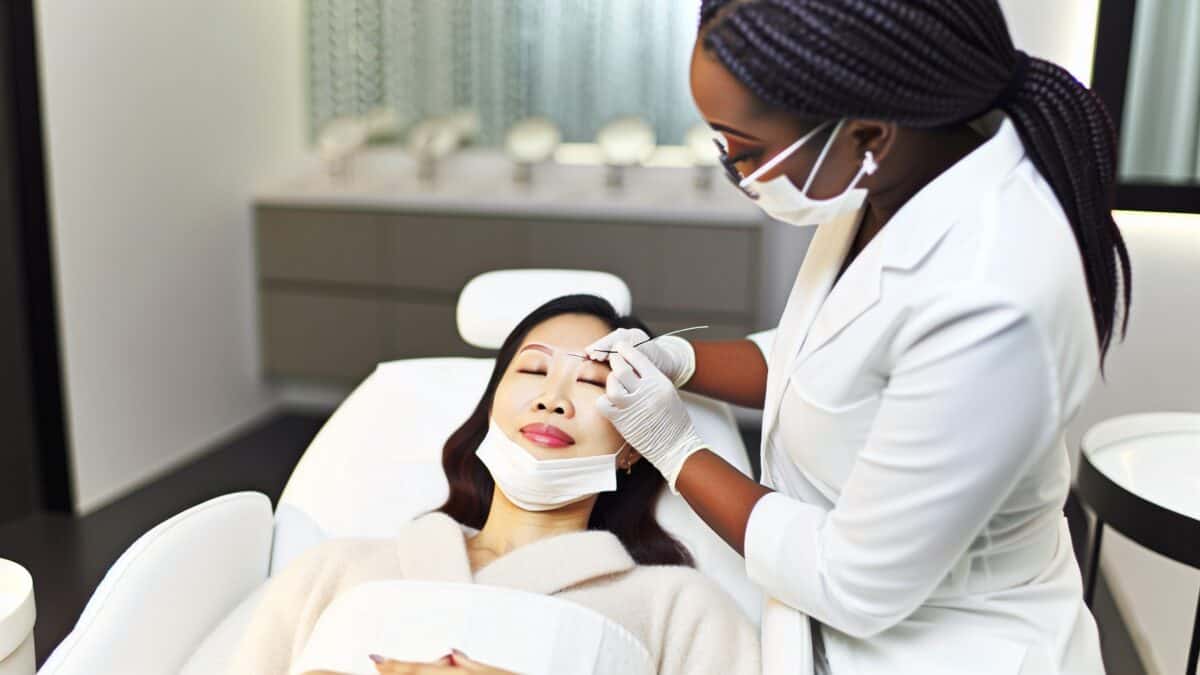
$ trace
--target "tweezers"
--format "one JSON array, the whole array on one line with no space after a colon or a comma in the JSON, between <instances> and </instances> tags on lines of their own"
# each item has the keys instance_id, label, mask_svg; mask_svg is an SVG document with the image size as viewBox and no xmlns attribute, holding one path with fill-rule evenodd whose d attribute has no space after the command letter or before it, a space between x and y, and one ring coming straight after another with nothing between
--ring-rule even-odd
<instances>
[{"instance_id":1,"label":"tweezers","mask_svg":"<svg viewBox=\"0 0 1200 675\"><path fill-rule=\"evenodd\" d=\"M632 345L635 348L659 338L678 334L690 331L709 328L709 325L700 325L676 330L656 336ZM606 353L611 354L618 353L614 350L593 350L599 353ZM587 355L573 354L568 355L587 359Z\"/></svg>"}]
</instances>

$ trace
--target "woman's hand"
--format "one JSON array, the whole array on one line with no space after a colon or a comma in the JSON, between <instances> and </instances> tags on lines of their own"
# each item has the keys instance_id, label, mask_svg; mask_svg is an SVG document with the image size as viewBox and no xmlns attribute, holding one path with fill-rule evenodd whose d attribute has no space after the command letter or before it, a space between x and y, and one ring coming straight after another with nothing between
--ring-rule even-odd
<instances>
[{"instance_id":1,"label":"woman's hand","mask_svg":"<svg viewBox=\"0 0 1200 675\"><path fill-rule=\"evenodd\" d=\"M686 339L670 335L657 338L651 341L647 333L639 329L631 329L619 328L591 344L584 350L588 357L597 361L607 361L611 355L605 351L615 351L618 345L634 346L644 342L637 349L649 359L673 384L677 388L681 388L692 378L696 368L695 350Z\"/></svg>"},{"instance_id":2,"label":"woman's hand","mask_svg":"<svg viewBox=\"0 0 1200 675\"><path fill-rule=\"evenodd\" d=\"M403 662L372 655L372 659L376 664L377 671L382 675L432 675L474 673L489 675L518 675L509 671L489 666L472 660L458 650L454 650L434 663L419 663Z\"/></svg>"},{"instance_id":3,"label":"woman's hand","mask_svg":"<svg viewBox=\"0 0 1200 675\"><path fill-rule=\"evenodd\" d=\"M598 398L596 404L601 413L609 418L622 436L663 474L672 490L682 495L697 514L739 553L744 550L745 532L749 516L758 500L770 491L709 450L696 433L683 401L664 375L636 349L621 344L610 361L613 369L608 378L606 395Z\"/></svg>"},{"instance_id":4,"label":"woman's hand","mask_svg":"<svg viewBox=\"0 0 1200 675\"><path fill-rule=\"evenodd\" d=\"M606 395L597 399L597 408L610 421L627 442L660 471L673 491L680 471L689 456L706 446L695 432L692 421L679 394L672 383L645 354L626 344L617 344L615 354L609 359L612 369L607 381Z\"/></svg>"}]
</instances>

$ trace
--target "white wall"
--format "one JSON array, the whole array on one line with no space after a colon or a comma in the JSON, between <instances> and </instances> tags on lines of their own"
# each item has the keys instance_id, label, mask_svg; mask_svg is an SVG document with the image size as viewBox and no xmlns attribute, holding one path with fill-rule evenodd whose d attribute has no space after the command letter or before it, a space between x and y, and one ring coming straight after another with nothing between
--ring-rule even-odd
<instances>
[{"instance_id":1,"label":"white wall","mask_svg":"<svg viewBox=\"0 0 1200 675\"><path fill-rule=\"evenodd\" d=\"M1049 2L1042 0L1000 0L1000 4L1008 22L1011 35L1016 46L1034 56L1052 61L1061 65L1083 82L1090 82L1091 76L1096 23L1098 16L1099 0L1056 0Z\"/></svg>"},{"instance_id":2,"label":"white wall","mask_svg":"<svg viewBox=\"0 0 1200 675\"><path fill-rule=\"evenodd\" d=\"M1200 215L1118 213L1117 220L1128 238L1136 241L1134 277L1134 305L1128 342L1114 348L1108 367L1109 383L1099 385L1068 433L1068 442L1074 450L1082 432L1098 421L1118 414L1163 409L1200 411L1200 315L1196 315L1196 270L1200 264ZM1200 572L1153 554L1108 529L1103 540L1101 569L1150 674L1184 672L1200 577ZM1090 81L1098 0L1000 0L1017 46L1032 54L1059 62L1084 82ZM1137 267L1138 258L1156 261L1154 267ZM1160 264L1167 256L1182 264ZM1170 251L1179 257L1163 255Z\"/></svg>"},{"instance_id":3,"label":"white wall","mask_svg":"<svg viewBox=\"0 0 1200 675\"><path fill-rule=\"evenodd\" d=\"M250 199L255 180L295 161L304 146L303 3L291 0L173 0L167 3L136 0L38 0L37 7L49 184L64 372L77 509L87 513L190 458L210 444L269 411L275 400L259 376Z\"/></svg>"}]
</instances>

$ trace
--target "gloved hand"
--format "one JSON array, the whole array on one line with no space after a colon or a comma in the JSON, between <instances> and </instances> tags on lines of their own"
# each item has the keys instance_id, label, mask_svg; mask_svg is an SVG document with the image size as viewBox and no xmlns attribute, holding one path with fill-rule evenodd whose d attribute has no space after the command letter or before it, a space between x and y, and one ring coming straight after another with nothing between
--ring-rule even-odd
<instances>
[{"instance_id":1,"label":"gloved hand","mask_svg":"<svg viewBox=\"0 0 1200 675\"><path fill-rule=\"evenodd\" d=\"M609 359L612 369L606 383L606 394L597 399L597 408L614 426L630 445L655 466L666 479L671 490L676 493L675 482L684 463L691 454L707 447L697 434L683 402L670 379L640 350L619 342L615 347L618 352Z\"/></svg>"},{"instance_id":2,"label":"gloved hand","mask_svg":"<svg viewBox=\"0 0 1200 675\"><path fill-rule=\"evenodd\" d=\"M673 384L677 388L683 387L691 378L695 371L695 352L691 344L683 338L669 335L657 338L638 347L637 351L645 355ZM585 351L589 358L602 362L608 360L611 355L596 350L615 350L618 344L634 345L648 340L649 336L640 329L619 328L588 346Z\"/></svg>"}]
</instances>

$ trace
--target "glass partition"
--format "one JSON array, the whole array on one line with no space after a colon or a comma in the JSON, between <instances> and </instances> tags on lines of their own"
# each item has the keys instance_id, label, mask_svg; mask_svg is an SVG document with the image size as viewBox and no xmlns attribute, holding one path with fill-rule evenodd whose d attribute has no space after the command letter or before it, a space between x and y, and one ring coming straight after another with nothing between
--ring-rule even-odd
<instances>
[{"instance_id":1,"label":"glass partition","mask_svg":"<svg viewBox=\"0 0 1200 675\"><path fill-rule=\"evenodd\" d=\"M331 119L387 107L394 113L401 130L426 117L466 108L478 112L480 131L477 143L497 146L513 121L535 115L549 117L562 128L564 142L591 142L602 124L624 115L641 115L655 128L659 143L682 144L686 130L699 120L688 91L688 62L698 22L699 0L310 0L308 8L310 131L314 136Z\"/></svg>"}]
</instances>

